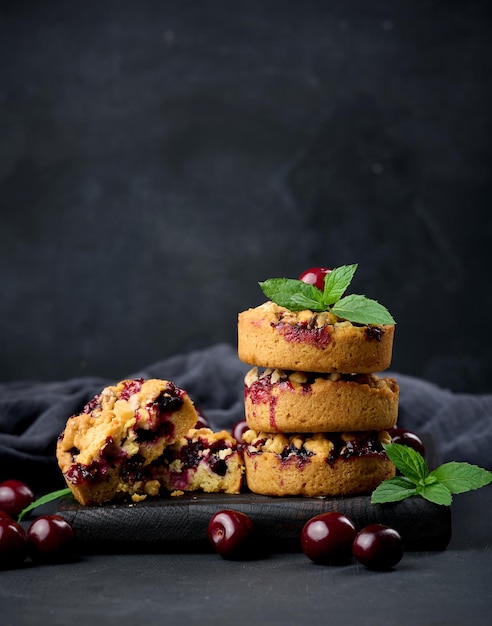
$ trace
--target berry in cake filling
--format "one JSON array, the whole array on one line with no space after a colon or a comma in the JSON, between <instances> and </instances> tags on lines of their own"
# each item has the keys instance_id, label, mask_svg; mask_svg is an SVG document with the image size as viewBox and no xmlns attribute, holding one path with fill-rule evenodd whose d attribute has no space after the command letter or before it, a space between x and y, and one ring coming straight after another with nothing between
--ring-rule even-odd
<instances>
[{"instance_id":1,"label":"berry in cake filling","mask_svg":"<svg viewBox=\"0 0 492 626\"><path fill-rule=\"evenodd\" d=\"M255 437L252 430L245 437L244 451L249 455L260 454L264 452L272 452L278 455L283 463L295 461L301 463L309 462L310 458L316 454L326 456L326 461L330 463L340 459L347 460L364 456L376 456L386 457L382 443L389 443L391 439L386 431L368 431L352 433L330 433L304 436L294 435L288 436L280 433L268 435L261 433Z\"/></svg>"},{"instance_id":2,"label":"berry in cake filling","mask_svg":"<svg viewBox=\"0 0 492 626\"><path fill-rule=\"evenodd\" d=\"M78 463L74 463L64 474L68 481L75 485L79 485L85 483L96 483L102 481L110 468L109 464L98 461L92 461L89 465L85 465Z\"/></svg>"},{"instance_id":3,"label":"berry in cake filling","mask_svg":"<svg viewBox=\"0 0 492 626\"><path fill-rule=\"evenodd\" d=\"M127 401L130 397L141 390L144 380L142 377L137 379L124 381L123 389L120 393L120 398Z\"/></svg>"},{"instance_id":4,"label":"berry in cake filling","mask_svg":"<svg viewBox=\"0 0 492 626\"><path fill-rule=\"evenodd\" d=\"M134 430L136 437L136 442L144 444L152 444L163 438L167 440L171 439L174 432L174 426L172 422L168 421L164 421L156 427L151 429L145 428L138 428Z\"/></svg>"},{"instance_id":5,"label":"berry in cake filling","mask_svg":"<svg viewBox=\"0 0 492 626\"><path fill-rule=\"evenodd\" d=\"M166 390L161 393L158 397L147 405L145 410L137 410L136 415L136 426L133 430L136 436L136 442L143 444L151 444L161 440L170 441L173 437L175 430L174 423L168 419L183 406L184 402L183 397L183 392L170 383Z\"/></svg>"},{"instance_id":6,"label":"berry in cake filling","mask_svg":"<svg viewBox=\"0 0 492 626\"><path fill-rule=\"evenodd\" d=\"M228 468L227 459L234 451L230 445L225 444L223 440L219 441L210 441L205 438L199 437L194 440L187 437L187 443L178 447L173 447L163 453L164 464L167 466L166 473L169 483L171 483L175 489L185 489L192 483L193 477L197 470L202 467L218 476L222 477L226 476Z\"/></svg>"},{"instance_id":7,"label":"berry in cake filling","mask_svg":"<svg viewBox=\"0 0 492 626\"><path fill-rule=\"evenodd\" d=\"M89 414L93 413L96 409L100 409L102 408L101 401L101 394L98 394L88 402L84 407L82 411L82 413Z\"/></svg>"},{"instance_id":8,"label":"berry in cake filling","mask_svg":"<svg viewBox=\"0 0 492 626\"><path fill-rule=\"evenodd\" d=\"M145 466L143 457L138 454L127 459L122 465L120 471L120 477L121 481L129 484L133 484L140 481L149 479L148 466Z\"/></svg>"},{"instance_id":9,"label":"berry in cake filling","mask_svg":"<svg viewBox=\"0 0 492 626\"><path fill-rule=\"evenodd\" d=\"M70 451L73 464L65 474L66 478L73 484L79 484L89 482L98 482L103 480L108 471L122 465L129 458L123 449L114 442L110 436L101 451L100 458L94 460L89 464L82 464L75 461L80 451L74 446Z\"/></svg>"},{"instance_id":10,"label":"berry in cake filling","mask_svg":"<svg viewBox=\"0 0 492 626\"><path fill-rule=\"evenodd\" d=\"M320 327L309 327L307 323L297 323L293 325L288 323L280 322L278 323L272 323L272 326L276 327L278 331L285 339L287 341L294 343L306 343L322 349L327 347L330 343L332 339L332 333L328 326Z\"/></svg>"},{"instance_id":11,"label":"berry in cake filling","mask_svg":"<svg viewBox=\"0 0 492 626\"><path fill-rule=\"evenodd\" d=\"M330 459L342 458L347 459L354 457L358 457L370 455L385 455L379 431L372 431L368 433L352 433L348 435L344 433L332 437L332 441L334 445Z\"/></svg>"},{"instance_id":12,"label":"berry in cake filling","mask_svg":"<svg viewBox=\"0 0 492 626\"><path fill-rule=\"evenodd\" d=\"M225 476L227 469L227 465L224 453L224 444L222 441L218 442L210 442L200 438L196 441L190 441L187 445L182 447L178 454L173 456L181 461L183 471L196 469L200 463L207 464L212 472L220 476Z\"/></svg>"},{"instance_id":13,"label":"berry in cake filling","mask_svg":"<svg viewBox=\"0 0 492 626\"><path fill-rule=\"evenodd\" d=\"M383 332L382 328L381 328L377 326L367 326L366 329L366 336L368 340L372 340L381 341Z\"/></svg>"}]
</instances>

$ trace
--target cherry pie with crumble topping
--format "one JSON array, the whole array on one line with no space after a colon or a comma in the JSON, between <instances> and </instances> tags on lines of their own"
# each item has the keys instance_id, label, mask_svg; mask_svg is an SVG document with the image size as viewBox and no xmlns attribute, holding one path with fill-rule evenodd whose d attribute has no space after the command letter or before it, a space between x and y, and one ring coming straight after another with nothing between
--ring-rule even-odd
<instances>
[{"instance_id":1,"label":"cherry pie with crumble topping","mask_svg":"<svg viewBox=\"0 0 492 626\"><path fill-rule=\"evenodd\" d=\"M80 414L71 416L57 442L57 460L66 482L79 502L84 505L102 504L123 495L131 496L134 501L159 493L160 485L145 469L161 456L165 448L180 439L197 423L198 415L188 394L169 381L156 379L121 380L117 385L107 387L87 404Z\"/></svg>"}]
</instances>

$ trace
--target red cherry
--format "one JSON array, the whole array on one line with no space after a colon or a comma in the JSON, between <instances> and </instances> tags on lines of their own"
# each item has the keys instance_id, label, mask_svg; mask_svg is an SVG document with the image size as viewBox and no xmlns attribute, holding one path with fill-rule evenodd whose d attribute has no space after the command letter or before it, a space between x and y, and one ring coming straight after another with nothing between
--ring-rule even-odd
<instances>
[{"instance_id":1,"label":"red cherry","mask_svg":"<svg viewBox=\"0 0 492 626\"><path fill-rule=\"evenodd\" d=\"M327 512L314 517L307 521L301 533L301 548L305 555L317 564L339 564L348 560L352 554L352 544L357 532L354 524L350 518L338 512Z\"/></svg>"},{"instance_id":2,"label":"red cherry","mask_svg":"<svg viewBox=\"0 0 492 626\"><path fill-rule=\"evenodd\" d=\"M29 555L34 561L43 562L48 562L65 561L73 558L74 552L74 533L70 524L62 516L56 515L47 515L36 518L29 527L27 533L28 549Z\"/></svg>"},{"instance_id":3,"label":"red cherry","mask_svg":"<svg viewBox=\"0 0 492 626\"><path fill-rule=\"evenodd\" d=\"M27 556L27 538L24 529L16 522L7 518L0 518L0 569L18 566L24 561Z\"/></svg>"},{"instance_id":4,"label":"red cherry","mask_svg":"<svg viewBox=\"0 0 492 626\"><path fill-rule=\"evenodd\" d=\"M198 418L196 423L195 428L199 429L200 428L209 428L210 424L208 420L203 412L199 407L195 406L195 409L198 415Z\"/></svg>"},{"instance_id":5,"label":"red cherry","mask_svg":"<svg viewBox=\"0 0 492 626\"><path fill-rule=\"evenodd\" d=\"M401 445L405 445L414 449L418 452L425 458L425 447L421 439L414 433L408 430L401 428L395 428L397 427L390 429L389 428L388 432L392 440L392 443L396 443Z\"/></svg>"},{"instance_id":6,"label":"red cherry","mask_svg":"<svg viewBox=\"0 0 492 626\"><path fill-rule=\"evenodd\" d=\"M359 532L355 538L353 544L353 556L362 564L369 569L376 570L388 570L395 566L401 559L403 555L403 543L401 537L397 531L387 526L380 524L373 524L366 527Z\"/></svg>"},{"instance_id":7,"label":"red cherry","mask_svg":"<svg viewBox=\"0 0 492 626\"><path fill-rule=\"evenodd\" d=\"M248 556L248 550L251 545L251 541L253 530L253 523L250 517L246 514L238 511L225 509L217 512L213 515L208 524L207 533L209 541L214 550L225 559L231 559L242 558Z\"/></svg>"},{"instance_id":8,"label":"red cherry","mask_svg":"<svg viewBox=\"0 0 492 626\"><path fill-rule=\"evenodd\" d=\"M242 440L242 436L249 428L248 424L247 424L246 420L241 420L237 422L232 426L231 431L232 436L237 440L235 441L241 442Z\"/></svg>"},{"instance_id":9,"label":"red cherry","mask_svg":"<svg viewBox=\"0 0 492 626\"><path fill-rule=\"evenodd\" d=\"M11 517L16 518L20 512L34 501L35 497L32 491L27 485L20 481L13 479L0 483L0 509L10 515Z\"/></svg>"},{"instance_id":10,"label":"red cherry","mask_svg":"<svg viewBox=\"0 0 492 626\"><path fill-rule=\"evenodd\" d=\"M325 280L325 276L333 270L329 268L318 267L314 267L309 269L304 272L299 276L299 280L312 285L322 291L324 290Z\"/></svg>"}]
</instances>

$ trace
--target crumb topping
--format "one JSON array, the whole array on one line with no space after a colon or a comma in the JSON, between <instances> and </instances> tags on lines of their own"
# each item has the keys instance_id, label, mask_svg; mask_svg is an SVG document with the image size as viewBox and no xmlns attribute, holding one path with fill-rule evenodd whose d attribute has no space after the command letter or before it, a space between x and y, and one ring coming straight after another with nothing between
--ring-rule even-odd
<instances>
[{"instance_id":1,"label":"crumb topping","mask_svg":"<svg viewBox=\"0 0 492 626\"><path fill-rule=\"evenodd\" d=\"M281 433L273 434L249 429L243 435L243 440L246 452L251 455L263 453L273 453L284 459L299 455L310 457L315 455L323 460L331 461L337 458L346 458L371 454L384 455L383 444L391 443L391 437L387 431L374 431L331 433L289 434Z\"/></svg>"}]
</instances>

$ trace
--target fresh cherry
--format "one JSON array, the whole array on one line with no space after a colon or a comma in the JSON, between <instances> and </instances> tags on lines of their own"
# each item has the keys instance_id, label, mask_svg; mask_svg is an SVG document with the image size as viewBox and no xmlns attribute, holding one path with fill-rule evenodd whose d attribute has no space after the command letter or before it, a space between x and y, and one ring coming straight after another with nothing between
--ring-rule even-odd
<instances>
[{"instance_id":1,"label":"fresh cherry","mask_svg":"<svg viewBox=\"0 0 492 626\"><path fill-rule=\"evenodd\" d=\"M325 282L325 276L332 271L330 268L314 267L309 269L304 272L299 276L299 280L312 285L322 291L324 290Z\"/></svg>"},{"instance_id":2,"label":"fresh cherry","mask_svg":"<svg viewBox=\"0 0 492 626\"><path fill-rule=\"evenodd\" d=\"M320 564L339 564L348 561L352 554L352 544L357 532L355 525L349 517L337 512L328 512L313 517L306 522L301 533L301 546L303 553L315 563Z\"/></svg>"},{"instance_id":3,"label":"fresh cherry","mask_svg":"<svg viewBox=\"0 0 492 626\"><path fill-rule=\"evenodd\" d=\"M33 521L27 531L28 552L33 561L42 562L51 562L64 561L72 559L74 555L74 533L71 525L62 516L56 515L46 515L37 518Z\"/></svg>"},{"instance_id":4,"label":"fresh cherry","mask_svg":"<svg viewBox=\"0 0 492 626\"><path fill-rule=\"evenodd\" d=\"M253 528L253 523L251 519L247 514L233 510L226 509L216 512L209 521L207 529L208 540L216 552L225 559L235 559L247 557L252 542Z\"/></svg>"},{"instance_id":5,"label":"fresh cherry","mask_svg":"<svg viewBox=\"0 0 492 626\"><path fill-rule=\"evenodd\" d=\"M414 433L408 430L401 428L394 427L396 428L389 429L388 432L392 440L392 443L396 443L401 445L405 445L414 449L418 452L425 458L425 447L420 437Z\"/></svg>"},{"instance_id":6,"label":"fresh cherry","mask_svg":"<svg viewBox=\"0 0 492 626\"><path fill-rule=\"evenodd\" d=\"M3 519L11 520L13 519L9 514L2 510L0 510L0 520Z\"/></svg>"},{"instance_id":7,"label":"fresh cherry","mask_svg":"<svg viewBox=\"0 0 492 626\"><path fill-rule=\"evenodd\" d=\"M241 442L242 440L242 436L249 428L248 424L247 424L246 420L241 420L232 425L231 432L232 436L237 440L235 441Z\"/></svg>"},{"instance_id":8,"label":"fresh cherry","mask_svg":"<svg viewBox=\"0 0 492 626\"><path fill-rule=\"evenodd\" d=\"M18 480L11 479L0 483L0 509L2 510L14 518L18 516L20 512L34 501L35 497L31 489L24 483Z\"/></svg>"},{"instance_id":9,"label":"fresh cherry","mask_svg":"<svg viewBox=\"0 0 492 626\"><path fill-rule=\"evenodd\" d=\"M195 428L199 429L200 428L209 428L210 424L208 420L203 412L199 407L195 406L195 409L198 415L198 418L196 423Z\"/></svg>"},{"instance_id":10,"label":"fresh cherry","mask_svg":"<svg viewBox=\"0 0 492 626\"><path fill-rule=\"evenodd\" d=\"M16 521L6 518L0 518L0 569L18 566L27 558L27 538L24 529Z\"/></svg>"},{"instance_id":11,"label":"fresh cherry","mask_svg":"<svg viewBox=\"0 0 492 626\"><path fill-rule=\"evenodd\" d=\"M353 555L359 562L369 569L376 570L388 570L394 567L401 559L403 555L403 543L401 537L397 531L387 526L380 524L372 524L359 531L354 540L352 549Z\"/></svg>"}]
</instances>

